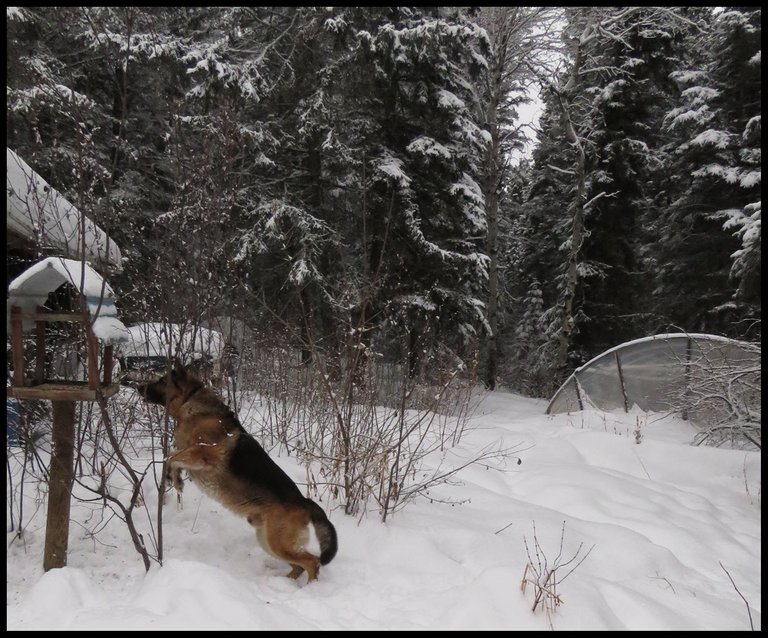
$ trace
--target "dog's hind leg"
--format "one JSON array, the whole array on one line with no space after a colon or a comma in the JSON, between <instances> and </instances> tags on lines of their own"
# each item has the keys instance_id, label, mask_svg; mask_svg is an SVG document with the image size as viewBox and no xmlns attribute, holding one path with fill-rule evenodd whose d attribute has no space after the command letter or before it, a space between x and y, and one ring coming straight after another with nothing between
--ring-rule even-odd
<instances>
[{"instance_id":1,"label":"dog's hind leg","mask_svg":"<svg viewBox=\"0 0 768 638\"><path fill-rule=\"evenodd\" d=\"M320 563L318 558L306 552L295 552L284 551L276 553L281 559L285 560L291 564L291 570L286 576L296 580L305 570L308 575L308 582L316 581L319 571Z\"/></svg>"},{"instance_id":2,"label":"dog's hind leg","mask_svg":"<svg viewBox=\"0 0 768 638\"><path fill-rule=\"evenodd\" d=\"M303 511L294 507L285 507L280 504L260 508L258 512L254 511L246 517L248 521L255 529L258 542L267 553L290 564L292 569L286 576L296 579L306 570L309 582L316 580L320 566L320 558L307 551L306 547L310 538L309 527L310 523L309 516Z\"/></svg>"},{"instance_id":3,"label":"dog's hind leg","mask_svg":"<svg viewBox=\"0 0 768 638\"><path fill-rule=\"evenodd\" d=\"M287 575L288 578L296 579L305 571L304 568L296 564L292 564L292 569Z\"/></svg>"},{"instance_id":4,"label":"dog's hind leg","mask_svg":"<svg viewBox=\"0 0 768 638\"><path fill-rule=\"evenodd\" d=\"M298 578L304 570L308 573L308 583L317 578L320 566L319 556L314 555L307 551L306 546L310 538L308 517L304 512L282 508L275 508L264 516L263 539L273 555L289 563L293 567L287 576L294 579Z\"/></svg>"}]
</instances>

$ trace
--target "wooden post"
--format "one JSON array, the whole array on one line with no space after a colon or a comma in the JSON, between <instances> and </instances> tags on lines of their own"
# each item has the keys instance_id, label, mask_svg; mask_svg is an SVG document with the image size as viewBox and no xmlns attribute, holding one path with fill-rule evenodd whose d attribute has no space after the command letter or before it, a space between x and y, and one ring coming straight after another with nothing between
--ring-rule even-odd
<instances>
[{"instance_id":1,"label":"wooden post","mask_svg":"<svg viewBox=\"0 0 768 638\"><path fill-rule=\"evenodd\" d=\"M113 345L104 345L104 355L103 359L104 371L103 375L104 379L104 386L109 386L112 382L113 354Z\"/></svg>"},{"instance_id":2,"label":"wooden post","mask_svg":"<svg viewBox=\"0 0 768 638\"><path fill-rule=\"evenodd\" d=\"M46 572L52 569L66 566L67 562L69 519L73 477L75 401L52 401L53 411L52 449L50 473L47 520L43 567Z\"/></svg>"},{"instance_id":3,"label":"wooden post","mask_svg":"<svg viewBox=\"0 0 768 638\"><path fill-rule=\"evenodd\" d=\"M87 355L87 364L88 386L89 390L95 390L100 387L100 383L98 371L98 345L90 321L86 320L85 324Z\"/></svg>"},{"instance_id":4,"label":"wooden post","mask_svg":"<svg viewBox=\"0 0 768 638\"><path fill-rule=\"evenodd\" d=\"M22 319L21 307L17 306L12 306L11 311L11 327L12 355L14 370L13 385L17 387L24 387L25 383L23 342Z\"/></svg>"},{"instance_id":5,"label":"wooden post","mask_svg":"<svg viewBox=\"0 0 768 638\"><path fill-rule=\"evenodd\" d=\"M45 358L46 354L45 341L45 330L46 322L40 319L36 319L36 352L35 375L35 382L39 384L42 383L45 375ZM44 308L38 305L37 309L37 313L41 313L46 312Z\"/></svg>"}]
</instances>

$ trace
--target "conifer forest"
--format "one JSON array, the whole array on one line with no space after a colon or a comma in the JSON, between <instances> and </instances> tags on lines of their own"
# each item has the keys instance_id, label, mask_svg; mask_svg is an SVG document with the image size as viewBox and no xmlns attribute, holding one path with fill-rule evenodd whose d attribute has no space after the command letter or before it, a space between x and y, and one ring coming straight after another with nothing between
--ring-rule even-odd
<instances>
[{"instance_id":1,"label":"conifer forest","mask_svg":"<svg viewBox=\"0 0 768 638\"><path fill-rule=\"evenodd\" d=\"M412 379L458 369L490 388L502 386L529 396L548 397L577 366L618 343L663 332L686 331L759 341L761 314L761 13L760 8L648 7L22 7L7 12L7 145L112 237L122 250L123 270L111 276L123 321L209 322L215 317L230 317L248 332L246 347L286 345L303 364L321 358L328 378L360 374L373 361L396 364ZM541 107L535 127L520 116L534 99ZM9 279L29 265L20 260L8 264Z\"/></svg>"}]
</instances>

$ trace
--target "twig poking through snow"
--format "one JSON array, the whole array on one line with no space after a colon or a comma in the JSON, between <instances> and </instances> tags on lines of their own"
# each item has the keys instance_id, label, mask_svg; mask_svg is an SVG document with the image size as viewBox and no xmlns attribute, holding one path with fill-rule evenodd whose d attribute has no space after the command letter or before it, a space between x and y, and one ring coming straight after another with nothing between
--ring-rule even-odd
<instances>
[{"instance_id":1,"label":"twig poking through snow","mask_svg":"<svg viewBox=\"0 0 768 638\"><path fill-rule=\"evenodd\" d=\"M727 575L737 593L744 601L747 608L751 629L754 631L754 626L750 608L749 604L745 597L741 593L735 583L733 579L728 571L720 561L718 561L721 567Z\"/></svg>"}]
</instances>

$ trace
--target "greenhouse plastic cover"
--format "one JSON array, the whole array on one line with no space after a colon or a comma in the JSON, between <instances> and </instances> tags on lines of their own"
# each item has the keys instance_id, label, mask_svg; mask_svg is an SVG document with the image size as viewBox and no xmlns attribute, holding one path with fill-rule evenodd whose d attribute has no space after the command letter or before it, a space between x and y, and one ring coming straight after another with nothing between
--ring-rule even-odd
<instances>
[{"instance_id":1,"label":"greenhouse plastic cover","mask_svg":"<svg viewBox=\"0 0 768 638\"><path fill-rule=\"evenodd\" d=\"M547 414L572 412L593 408L605 411L618 410L631 411L635 405L645 412L663 412L673 409L683 393L697 385L697 375L711 373L706 371L729 366L733 367L748 362L759 361L759 352L746 343L715 335L701 334L674 333L651 336L628 342L607 350L580 367L569 377L552 398L546 410Z\"/></svg>"}]
</instances>

